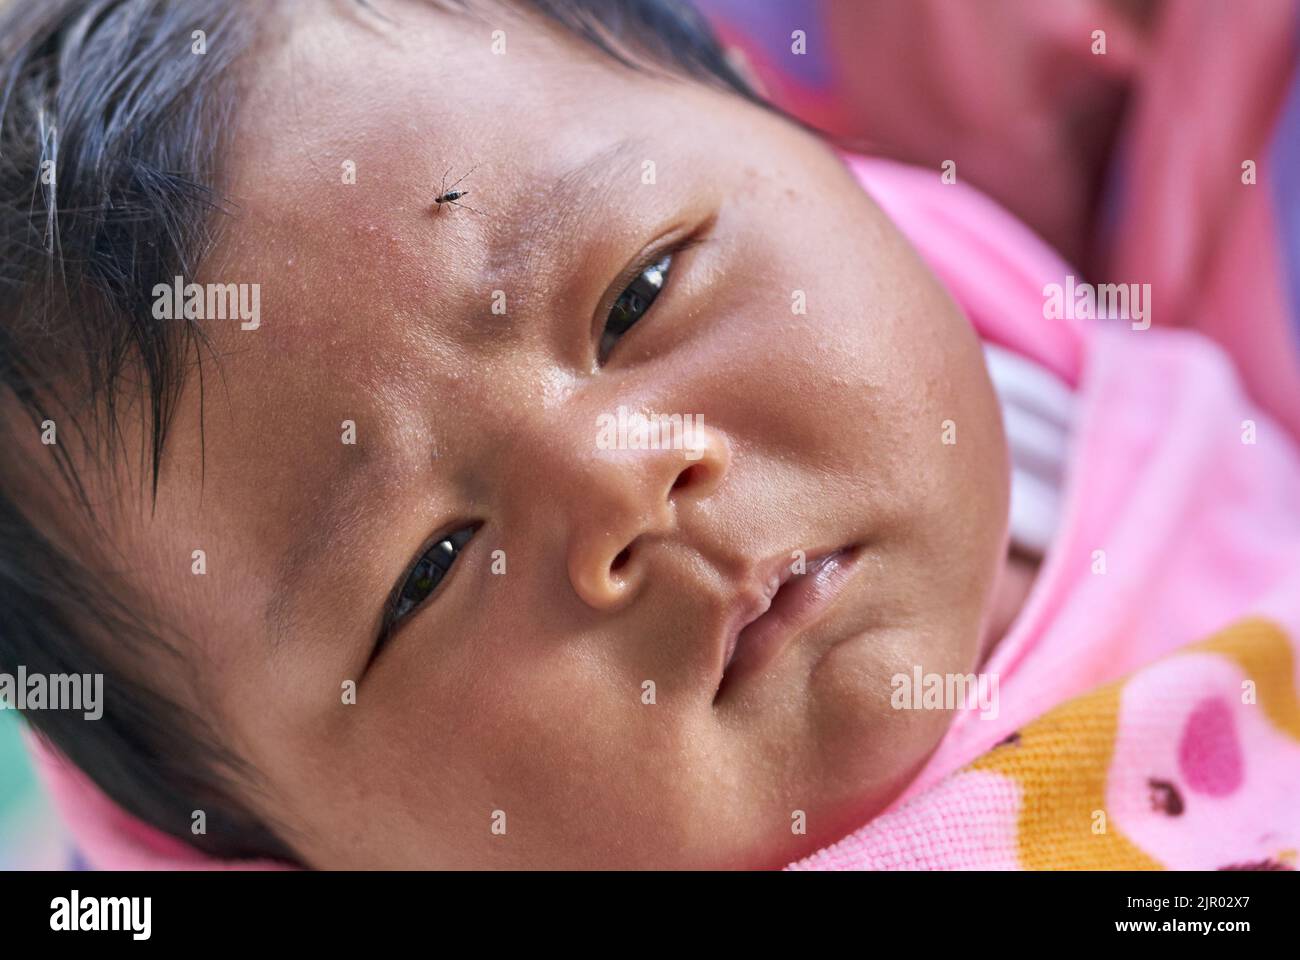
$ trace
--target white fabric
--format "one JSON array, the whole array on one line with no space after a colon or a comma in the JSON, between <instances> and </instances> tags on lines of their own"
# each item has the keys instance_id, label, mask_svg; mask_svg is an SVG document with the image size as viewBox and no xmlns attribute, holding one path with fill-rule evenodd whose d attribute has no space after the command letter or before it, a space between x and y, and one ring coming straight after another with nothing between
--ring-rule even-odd
<instances>
[{"instance_id":1,"label":"white fabric","mask_svg":"<svg viewBox=\"0 0 1300 960\"><path fill-rule=\"evenodd\" d=\"M986 342L984 346L986 364L999 399L1012 462L1010 521L1010 538L1016 546L1041 558L1045 553L1060 520L1065 465L1074 413L1075 398L1071 389L1051 372L1023 356Z\"/></svg>"}]
</instances>

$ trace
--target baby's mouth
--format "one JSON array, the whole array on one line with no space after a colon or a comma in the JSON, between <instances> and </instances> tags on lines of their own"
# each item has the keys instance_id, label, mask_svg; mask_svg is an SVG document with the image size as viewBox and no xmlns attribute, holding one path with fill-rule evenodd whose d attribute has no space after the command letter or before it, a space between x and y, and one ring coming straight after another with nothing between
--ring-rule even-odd
<instances>
[{"instance_id":1,"label":"baby's mouth","mask_svg":"<svg viewBox=\"0 0 1300 960\"><path fill-rule=\"evenodd\" d=\"M860 549L855 545L850 545L806 559L803 573L795 573L788 553L768 564L758 578L741 591L737 611L725 636L719 683L714 703L745 678L761 671L773 662L795 635L818 620L847 583L859 557Z\"/></svg>"}]
</instances>

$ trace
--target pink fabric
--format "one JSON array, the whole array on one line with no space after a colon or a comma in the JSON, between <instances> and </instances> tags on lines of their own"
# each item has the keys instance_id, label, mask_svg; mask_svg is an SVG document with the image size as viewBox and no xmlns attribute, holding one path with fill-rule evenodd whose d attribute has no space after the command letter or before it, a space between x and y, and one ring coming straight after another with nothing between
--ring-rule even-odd
<instances>
[{"instance_id":1,"label":"pink fabric","mask_svg":"<svg viewBox=\"0 0 1300 960\"><path fill-rule=\"evenodd\" d=\"M1300 6L1295 0L1263 0L1248 7L1223 0L1181 0L1164 5L1150 49L1135 63L1133 97L1113 170L1110 223L1098 238L1097 259L1108 281L1152 283L1155 324L1193 327L1224 345L1241 371L1250 394L1300 439L1300 345L1292 315L1300 306L1290 300L1279 206L1288 203L1277 188L1296 171L1278 164L1273 151L1280 112L1296 69ZM1257 163L1257 184L1242 184L1242 163L1248 159Z\"/></svg>"},{"instance_id":2,"label":"pink fabric","mask_svg":"<svg viewBox=\"0 0 1300 960\"><path fill-rule=\"evenodd\" d=\"M82 856L92 868L110 870L263 869L285 869L283 865L265 861L223 861L210 857L130 816L110 800L87 777L48 746L29 729L25 727L25 738L35 762L37 773L60 815L69 828Z\"/></svg>"},{"instance_id":3,"label":"pink fabric","mask_svg":"<svg viewBox=\"0 0 1300 960\"><path fill-rule=\"evenodd\" d=\"M1300 463L1285 432L1246 401L1230 365L1219 350L1196 334L1043 319L1043 285L1062 282L1069 269L1028 230L967 186L941 184L937 173L849 155L848 166L916 245L984 337L1035 359L1078 388L1081 408L1071 460L1063 523L1021 616L986 668L1000 676L1001 709L996 720L983 720L974 709L960 714L922 773L890 809L845 839L794 865L805 868L1018 866L1015 813L1022 787L995 773L960 769L1047 710L1092 687L1123 677L1251 612L1275 617L1300 637ZM1158 748L1201 792L1236 803L1243 839L1284 797L1295 810L1300 763L1283 754L1257 716L1238 716L1238 676L1212 655L1188 656L1155 687L1179 690L1179 682L1203 693L1192 707L1191 734L1159 738L1142 721L1154 714L1168 728L1168 713L1148 709L1170 699L1142 692L1143 673L1126 690L1124 728L1139 732L1116 745L1116 763L1136 751L1117 771L1142 770ZM32 741L42 776L88 863L100 869L274 867L265 863L218 863L138 823L103 797L87 780ZM1273 783L1254 776L1250 759L1266 749L1283 758ZM1142 820L1141 802L1115 800L1131 824ZM1241 444L1241 421L1257 422L1258 443ZM1093 550L1106 550L1107 575L1092 574ZM1189 861L1175 840L1168 840L1170 862Z\"/></svg>"},{"instance_id":4,"label":"pink fabric","mask_svg":"<svg viewBox=\"0 0 1300 960\"><path fill-rule=\"evenodd\" d=\"M936 169L946 160L955 161L959 178L995 197L1061 250L1083 249L1094 163L1107 153L1107 120L1120 110L1123 89L1147 52L1129 6L1105 0L980 0L971 4L949 0L798 0L782 3L771 0L698 0L726 40L740 46L770 97L785 108L836 136L851 150ZM1094 30L1106 31L1106 55L1092 54ZM795 30L807 36L807 54L792 50Z\"/></svg>"},{"instance_id":5,"label":"pink fabric","mask_svg":"<svg viewBox=\"0 0 1300 960\"><path fill-rule=\"evenodd\" d=\"M1300 844L1300 732L1296 640L1300 635L1300 460L1287 433L1248 401L1225 354L1199 335L1101 320L1090 327L1042 318L1043 285L1062 282L1069 269L988 202L957 187L941 185L935 172L906 170L877 161L852 160L856 175L909 235L983 334L1047 363L1078 386L1080 407L1070 459L1063 522L1025 607L985 669L999 676L1001 709L995 721L981 718L976 707L960 713L925 769L889 810L848 837L791 866L802 869L901 868L1015 868L1023 865L1016 830L1024 799L1015 780L983 770L962 769L1028 723L1063 702L1126 675L1114 761L1106 775L1111 789L1128 782L1128 792L1107 798L1106 807L1160 865L1209 869L1236 862L1273 860ZM1192 654L1161 660L1251 614L1279 625L1291 655L1283 701L1292 727L1269 722L1241 701L1243 671L1221 655ZM1188 817L1174 839L1160 834L1170 817L1150 823L1150 788L1130 775L1136 770L1171 770L1190 794L1233 795L1228 805L1194 805L1206 814L1198 832ZM1256 421L1257 443L1242 443L1242 421ZM1106 574L1093 573L1095 550L1105 550ZM1250 757L1250 784L1242 783L1242 756Z\"/></svg>"},{"instance_id":6,"label":"pink fabric","mask_svg":"<svg viewBox=\"0 0 1300 960\"><path fill-rule=\"evenodd\" d=\"M1224 346L1241 372L1248 394L1300 439L1300 267L1294 240L1288 252L1282 218L1300 218L1295 189L1282 189L1295 174L1297 146L1279 155L1277 141L1300 138L1300 128L1280 129L1279 116L1289 91L1296 96L1300 29L1300 0L1170 0L1142 4L1095 0L1019 0L868 2L829 0L789 5L760 19L741 0L705 0L725 38L743 48L775 100L796 114L846 139L855 149L935 169L951 159L959 178L990 194L1057 247L1080 258L1075 273L1095 282L1150 282L1155 325L1196 328ZM814 90L798 81L812 60L828 75ZM790 33L804 29L810 45L806 57L790 52ZM1244 160L1257 163L1257 183L1242 184ZM1097 30L1105 33L1105 55L1093 53Z\"/></svg>"}]
</instances>

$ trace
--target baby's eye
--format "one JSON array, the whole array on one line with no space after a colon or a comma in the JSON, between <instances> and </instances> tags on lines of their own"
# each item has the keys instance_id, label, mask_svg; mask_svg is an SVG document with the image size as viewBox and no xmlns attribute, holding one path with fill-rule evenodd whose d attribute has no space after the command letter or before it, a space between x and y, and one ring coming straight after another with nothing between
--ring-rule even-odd
<instances>
[{"instance_id":1,"label":"baby's eye","mask_svg":"<svg viewBox=\"0 0 1300 960\"><path fill-rule=\"evenodd\" d=\"M384 630L385 635L430 596L434 593L466 543L472 538L477 527L466 527L440 539L421 555L401 585L393 600L388 614L385 619Z\"/></svg>"},{"instance_id":2,"label":"baby's eye","mask_svg":"<svg viewBox=\"0 0 1300 960\"><path fill-rule=\"evenodd\" d=\"M662 290L666 282L673 255L669 253L663 256L656 262L646 267L638 276L620 295L613 305L601 338L599 350L602 361L607 357L621 336L648 312L655 299Z\"/></svg>"}]
</instances>

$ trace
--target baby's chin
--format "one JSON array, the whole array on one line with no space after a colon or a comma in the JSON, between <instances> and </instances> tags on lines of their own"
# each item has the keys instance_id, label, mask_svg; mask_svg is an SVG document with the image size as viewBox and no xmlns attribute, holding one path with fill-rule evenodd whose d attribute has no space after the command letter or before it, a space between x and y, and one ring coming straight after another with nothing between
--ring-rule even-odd
<instances>
[{"instance_id":1,"label":"baby's chin","mask_svg":"<svg viewBox=\"0 0 1300 960\"><path fill-rule=\"evenodd\" d=\"M819 748L824 766L821 797L824 831L842 837L886 808L908 788L950 729L957 712L948 695L935 699L937 676L947 689L963 682L957 679L976 676L980 635L979 621L973 619L960 627L931 625L872 629L838 643L824 655L808 681L817 730L822 732Z\"/></svg>"}]
</instances>

